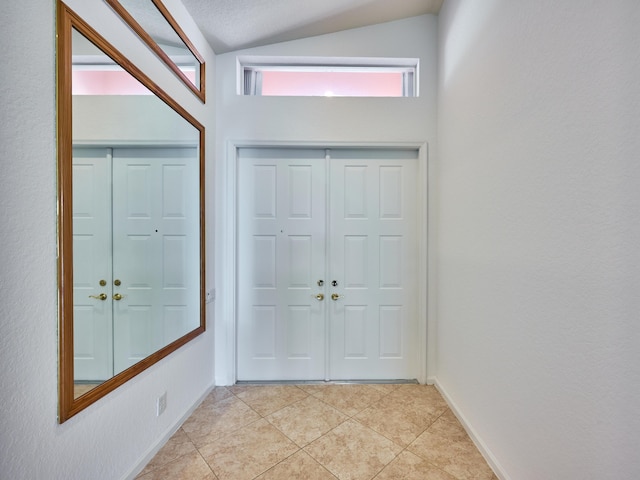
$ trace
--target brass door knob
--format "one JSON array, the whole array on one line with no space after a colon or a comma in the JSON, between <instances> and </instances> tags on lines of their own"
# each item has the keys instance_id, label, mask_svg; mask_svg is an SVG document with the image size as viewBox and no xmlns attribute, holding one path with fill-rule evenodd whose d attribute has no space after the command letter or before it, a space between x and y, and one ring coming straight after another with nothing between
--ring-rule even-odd
<instances>
[{"instance_id":1,"label":"brass door knob","mask_svg":"<svg viewBox=\"0 0 640 480\"><path fill-rule=\"evenodd\" d=\"M121 300L123 297L124 296L119 293L117 293L113 295L113 299L117 301Z\"/></svg>"},{"instance_id":2,"label":"brass door knob","mask_svg":"<svg viewBox=\"0 0 640 480\"><path fill-rule=\"evenodd\" d=\"M336 301L340 298L344 298L344 296L342 295L336 294L338 293L334 293L331 295L331 299L334 301Z\"/></svg>"},{"instance_id":3,"label":"brass door knob","mask_svg":"<svg viewBox=\"0 0 640 480\"><path fill-rule=\"evenodd\" d=\"M102 301L103 301L107 299L107 295L104 293L102 293L98 295L89 295L89 298L93 298L98 299Z\"/></svg>"},{"instance_id":4,"label":"brass door knob","mask_svg":"<svg viewBox=\"0 0 640 480\"><path fill-rule=\"evenodd\" d=\"M319 301L325 300L324 299L324 294L320 293L316 295L315 294L315 298Z\"/></svg>"}]
</instances>

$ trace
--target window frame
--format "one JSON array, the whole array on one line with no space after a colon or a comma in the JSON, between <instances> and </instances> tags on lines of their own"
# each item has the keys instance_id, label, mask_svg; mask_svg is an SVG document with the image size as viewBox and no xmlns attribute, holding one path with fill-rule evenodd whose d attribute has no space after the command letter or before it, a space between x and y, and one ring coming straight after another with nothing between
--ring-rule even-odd
<instances>
[{"instance_id":1,"label":"window frame","mask_svg":"<svg viewBox=\"0 0 640 480\"><path fill-rule=\"evenodd\" d=\"M262 96L262 72L266 71L283 72L316 72L323 73L328 72L363 73L401 73L403 77L403 96L387 96L375 98L395 98L419 97L419 59L415 58L346 57L283 57L261 56L237 56L237 94L244 96ZM344 96L351 99L355 97L374 98L369 96ZM293 95L279 95L282 96L312 96L316 95Z\"/></svg>"}]
</instances>

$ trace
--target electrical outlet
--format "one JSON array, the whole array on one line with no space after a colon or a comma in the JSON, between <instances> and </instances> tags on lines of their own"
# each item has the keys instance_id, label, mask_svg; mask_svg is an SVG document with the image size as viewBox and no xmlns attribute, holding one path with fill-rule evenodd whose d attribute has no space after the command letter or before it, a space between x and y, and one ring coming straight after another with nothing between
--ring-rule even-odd
<instances>
[{"instance_id":1,"label":"electrical outlet","mask_svg":"<svg viewBox=\"0 0 640 480\"><path fill-rule=\"evenodd\" d=\"M167 404L167 394L165 391L162 395L157 398L156 406L157 416L159 416L166 410Z\"/></svg>"},{"instance_id":2,"label":"electrical outlet","mask_svg":"<svg viewBox=\"0 0 640 480\"><path fill-rule=\"evenodd\" d=\"M216 293L215 289L211 289L206 291L206 303L209 303L215 300L216 294Z\"/></svg>"}]
</instances>

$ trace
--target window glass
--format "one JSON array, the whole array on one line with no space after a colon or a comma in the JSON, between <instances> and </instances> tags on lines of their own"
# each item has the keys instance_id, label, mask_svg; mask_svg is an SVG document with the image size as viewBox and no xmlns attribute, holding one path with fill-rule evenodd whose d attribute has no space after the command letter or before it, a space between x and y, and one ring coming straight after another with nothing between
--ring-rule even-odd
<instances>
[{"instance_id":1,"label":"window glass","mask_svg":"<svg viewBox=\"0 0 640 480\"><path fill-rule=\"evenodd\" d=\"M403 97L403 74L398 72L299 72L273 71L264 71L262 81L262 96L349 96L354 97L358 96L373 97Z\"/></svg>"}]
</instances>

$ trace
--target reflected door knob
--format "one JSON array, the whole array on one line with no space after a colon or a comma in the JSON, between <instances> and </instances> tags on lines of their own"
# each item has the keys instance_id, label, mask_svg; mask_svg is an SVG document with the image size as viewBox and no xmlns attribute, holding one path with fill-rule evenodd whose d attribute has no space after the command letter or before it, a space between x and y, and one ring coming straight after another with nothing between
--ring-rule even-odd
<instances>
[{"instance_id":1,"label":"reflected door knob","mask_svg":"<svg viewBox=\"0 0 640 480\"><path fill-rule=\"evenodd\" d=\"M98 295L89 295L89 298L93 298L98 299L102 301L103 301L107 299L107 295L104 293L102 293Z\"/></svg>"},{"instance_id":2,"label":"reflected door knob","mask_svg":"<svg viewBox=\"0 0 640 480\"><path fill-rule=\"evenodd\" d=\"M117 293L113 295L113 299L117 301L121 300L123 297L124 296L119 293Z\"/></svg>"}]
</instances>

